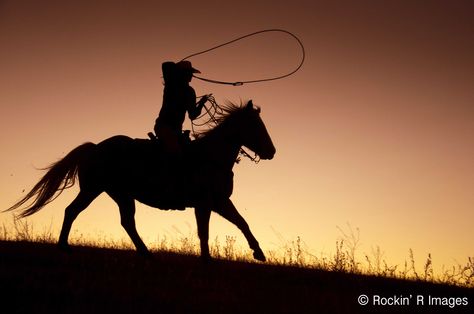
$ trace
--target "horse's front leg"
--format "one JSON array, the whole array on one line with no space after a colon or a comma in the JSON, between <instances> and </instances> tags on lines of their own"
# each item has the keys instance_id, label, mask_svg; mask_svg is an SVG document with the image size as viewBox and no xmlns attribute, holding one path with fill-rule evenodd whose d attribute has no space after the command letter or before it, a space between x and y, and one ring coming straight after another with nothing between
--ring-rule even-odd
<instances>
[{"instance_id":1,"label":"horse's front leg","mask_svg":"<svg viewBox=\"0 0 474 314\"><path fill-rule=\"evenodd\" d=\"M261 249L258 242L251 232L249 227L247 223L244 218L240 215L234 205L230 199L227 199L219 203L214 210L226 219L234 224L239 228L246 238L250 247L254 251L253 255L255 259L262 261L266 261L265 255Z\"/></svg>"},{"instance_id":2,"label":"horse's front leg","mask_svg":"<svg viewBox=\"0 0 474 314\"><path fill-rule=\"evenodd\" d=\"M198 207L195 210L196 221L197 221L198 234L200 241L201 254L201 258L205 260L210 260L210 255L208 242L209 234L209 225L211 210L206 208Z\"/></svg>"}]
</instances>

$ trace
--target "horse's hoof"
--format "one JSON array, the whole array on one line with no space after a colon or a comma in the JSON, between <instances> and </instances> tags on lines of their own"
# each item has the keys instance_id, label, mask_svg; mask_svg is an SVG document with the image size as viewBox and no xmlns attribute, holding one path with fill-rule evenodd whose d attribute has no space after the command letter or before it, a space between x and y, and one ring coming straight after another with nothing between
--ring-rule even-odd
<instances>
[{"instance_id":1,"label":"horse's hoof","mask_svg":"<svg viewBox=\"0 0 474 314\"><path fill-rule=\"evenodd\" d=\"M67 244L58 243L57 246L58 249L62 252L68 253L72 252L72 251L71 247Z\"/></svg>"},{"instance_id":2,"label":"horse's hoof","mask_svg":"<svg viewBox=\"0 0 474 314\"><path fill-rule=\"evenodd\" d=\"M208 254L204 254L200 256L200 261L204 264L208 264L212 262L212 257Z\"/></svg>"},{"instance_id":3,"label":"horse's hoof","mask_svg":"<svg viewBox=\"0 0 474 314\"><path fill-rule=\"evenodd\" d=\"M142 250L144 251L139 250L141 251L137 251L138 255L146 259L150 260L154 259L154 255L148 250Z\"/></svg>"},{"instance_id":4,"label":"horse's hoof","mask_svg":"<svg viewBox=\"0 0 474 314\"><path fill-rule=\"evenodd\" d=\"M262 250L260 249L258 249L254 251L253 256L255 259L260 261L265 262L266 260L266 258Z\"/></svg>"}]
</instances>

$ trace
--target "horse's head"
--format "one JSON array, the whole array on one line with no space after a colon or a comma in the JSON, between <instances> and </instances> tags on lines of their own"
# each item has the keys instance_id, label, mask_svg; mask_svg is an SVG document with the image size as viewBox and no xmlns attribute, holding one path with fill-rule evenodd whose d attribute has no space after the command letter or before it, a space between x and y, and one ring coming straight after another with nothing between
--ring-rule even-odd
<instances>
[{"instance_id":1,"label":"horse's head","mask_svg":"<svg viewBox=\"0 0 474 314\"><path fill-rule=\"evenodd\" d=\"M276 150L264 123L263 122L260 116L260 108L254 106L252 101L250 99L243 109L243 116L242 125L240 129L239 134L242 145L250 149L262 159L270 160L274 157Z\"/></svg>"}]
</instances>

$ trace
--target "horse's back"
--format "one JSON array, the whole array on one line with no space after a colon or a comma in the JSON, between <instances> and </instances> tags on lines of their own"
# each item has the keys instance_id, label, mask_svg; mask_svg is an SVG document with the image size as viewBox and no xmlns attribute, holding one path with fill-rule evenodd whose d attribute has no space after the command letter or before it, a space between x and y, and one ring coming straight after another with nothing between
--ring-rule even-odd
<instances>
[{"instance_id":1,"label":"horse's back","mask_svg":"<svg viewBox=\"0 0 474 314\"><path fill-rule=\"evenodd\" d=\"M156 171L156 160L160 153L159 145L153 141L148 139L135 139L122 135L118 135L106 139L98 143L94 152L89 158L83 168L83 172L92 173L96 177L100 177L105 180L117 183L132 179L139 174L142 175L147 172L151 172Z\"/></svg>"},{"instance_id":2,"label":"horse's back","mask_svg":"<svg viewBox=\"0 0 474 314\"><path fill-rule=\"evenodd\" d=\"M146 152L150 153L153 152L158 153L159 149L159 145L157 140L146 139L138 138L133 138L123 135L118 135L108 138L97 144L99 148L102 148L102 150L107 150L117 152L125 152L129 153L138 154ZM119 155L115 157L120 157Z\"/></svg>"},{"instance_id":3,"label":"horse's back","mask_svg":"<svg viewBox=\"0 0 474 314\"><path fill-rule=\"evenodd\" d=\"M134 139L124 135L115 135L100 142L98 145L104 147L104 146L108 147L113 146L117 147L131 145L129 144L133 143Z\"/></svg>"}]
</instances>

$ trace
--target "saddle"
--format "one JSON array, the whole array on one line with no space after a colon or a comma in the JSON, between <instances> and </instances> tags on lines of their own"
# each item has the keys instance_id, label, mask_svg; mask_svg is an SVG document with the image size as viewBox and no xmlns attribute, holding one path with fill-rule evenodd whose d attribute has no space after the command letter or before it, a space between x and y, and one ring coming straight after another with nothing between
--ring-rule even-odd
<instances>
[{"instance_id":1,"label":"saddle","mask_svg":"<svg viewBox=\"0 0 474 314\"><path fill-rule=\"evenodd\" d=\"M190 130L184 130L181 135L180 142L181 144L186 145L190 143L191 143L190 132ZM159 142L159 138L152 132L148 132L147 135L149 136L150 140L154 141Z\"/></svg>"},{"instance_id":2,"label":"saddle","mask_svg":"<svg viewBox=\"0 0 474 314\"><path fill-rule=\"evenodd\" d=\"M152 132L148 133L149 139L141 138L134 139L136 150L141 152L140 156L146 156L142 161L142 168L155 180L147 182L147 193L151 198L144 196L149 201L152 206L157 207L163 210L183 210L190 204L191 194L191 185L196 183L194 179L193 168L187 157L187 152L191 143L190 134L190 130L183 131L180 143L183 148L183 152L177 153L166 152L159 138Z\"/></svg>"}]
</instances>

